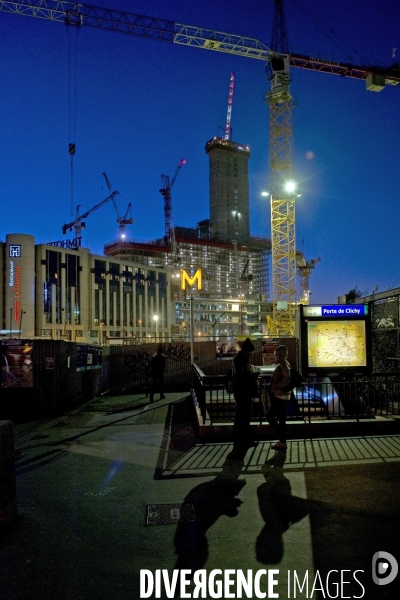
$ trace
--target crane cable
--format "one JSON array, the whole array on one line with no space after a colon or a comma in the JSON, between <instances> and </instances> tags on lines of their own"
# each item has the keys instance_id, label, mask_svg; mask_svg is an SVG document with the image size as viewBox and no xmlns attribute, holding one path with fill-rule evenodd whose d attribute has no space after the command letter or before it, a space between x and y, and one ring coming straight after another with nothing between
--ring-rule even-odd
<instances>
[{"instance_id":1,"label":"crane cable","mask_svg":"<svg viewBox=\"0 0 400 600\"><path fill-rule=\"evenodd\" d=\"M370 64L371 60L361 54L359 50L351 45L350 41L342 36L310 11L305 8L302 3L296 0L289 0L294 5L310 19L310 21L314 21L320 29L321 33L323 30L325 37L331 41L340 51L342 55L352 62L353 62L355 56L365 64Z\"/></svg>"},{"instance_id":2,"label":"crane cable","mask_svg":"<svg viewBox=\"0 0 400 600\"><path fill-rule=\"evenodd\" d=\"M67 22L68 34L69 69L69 140L70 140L68 145L70 158L70 211L71 217L73 216L74 200L74 161L73 161L76 150L75 138L76 130L76 116L77 80L77 53L78 27L73 27L72 24Z\"/></svg>"}]
</instances>

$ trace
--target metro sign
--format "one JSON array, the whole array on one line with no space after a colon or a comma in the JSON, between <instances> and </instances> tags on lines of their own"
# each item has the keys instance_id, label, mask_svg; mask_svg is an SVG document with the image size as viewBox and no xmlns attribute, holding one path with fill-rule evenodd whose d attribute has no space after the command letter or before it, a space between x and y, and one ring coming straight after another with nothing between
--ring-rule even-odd
<instances>
[{"instance_id":1,"label":"metro sign","mask_svg":"<svg viewBox=\"0 0 400 600\"><path fill-rule=\"evenodd\" d=\"M200 268L198 268L193 277L190 277L190 276L186 271L182 269L181 272L181 289L182 291L186 290L186 283L190 286L188 287L193 287L196 281L197 281L197 288L199 291L202 290L202 272Z\"/></svg>"}]
</instances>

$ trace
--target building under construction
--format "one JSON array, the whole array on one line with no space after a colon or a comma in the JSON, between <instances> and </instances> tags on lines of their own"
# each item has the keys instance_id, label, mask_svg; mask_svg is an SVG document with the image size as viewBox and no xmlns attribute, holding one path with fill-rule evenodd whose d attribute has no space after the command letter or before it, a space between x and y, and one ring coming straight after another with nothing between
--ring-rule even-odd
<instances>
[{"instance_id":1,"label":"building under construction","mask_svg":"<svg viewBox=\"0 0 400 600\"><path fill-rule=\"evenodd\" d=\"M192 275L200 267L203 273L203 290L195 292L195 319L197 336L216 337L230 337L243 333L260 332L270 310L270 305L267 301L269 286L268 259L270 251L269 240L264 238L250 238L249 245L245 247L201 238L200 233L204 222L194 229L175 227L177 257L173 256L172 248L164 243L163 239L145 242L116 241L106 245L104 251L108 257L125 261L132 261L147 268L158 268L167 267L170 272L170 296L175 312L170 321L175 324L172 331L173 337L184 337L188 330L189 310L186 294L180 290L180 269L184 269ZM217 321L218 326L212 333L207 330ZM226 313L219 322L220 312Z\"/></svg>"},{"instance_id":2,"label":"building under construction","mask_svg":"<svg viewBox=\"0 0 400 600\"><path fill-rule=\"evenodd\" d=\"M203 290L196 292L195 307L198 336L211 336L208 330L213 322L221 323L223 329L215 328L212 332L212 336L234 336L242 333L261 332L269 309L269 259L272 247L268 238L250 236L248 165L250 151L248 147L222 138L214 138L205 144L209 159L210 218L202 221L192 228L171 227L171 235L146 242L119 240L106 244L104 250L106 256L125 261L130 260L148 267L167 267L170 272L171 300L175 302L175 325L182 334L182 323L188 322L188 316L185 312L186 300L185 293L180 290L179 272L183 268L192 276L199 267L203 271ZM219 320L222 308L229 315ZM228 318L229 327L223 326Z\"/></svg>"},{"instance_id":3,"label":"building under construction","mask_svg":"<svg viewBox=\"0 0 400 600\"><path fill-rule=\"evenodd\" d=\"M250 151L248 147L223 138L215 137L206 143L206 151L209 157L209 179L211 235L213 239L229 242L237 241L239 245L249 245L250 233L249 197L248 172L248 160L250 156Z\"/></svg>"}]
</instances>

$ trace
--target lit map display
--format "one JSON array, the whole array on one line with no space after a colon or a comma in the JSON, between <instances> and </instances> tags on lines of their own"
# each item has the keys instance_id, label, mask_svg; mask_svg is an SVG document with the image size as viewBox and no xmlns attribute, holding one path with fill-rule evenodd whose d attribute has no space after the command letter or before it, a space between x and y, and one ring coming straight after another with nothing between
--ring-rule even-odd
<instances>
[{"instance_id":1,"label":"lit map display","mask_svg":"<svg viewBox=\"0 0 400 600\"><path fill-rule=\"evenodd\" d=\"M366 366L367 362L365 320L341 320L339 321L315 321L307 323L308 347L308 355L309 367L357 367Z\"/></svg>"}]
</instances>

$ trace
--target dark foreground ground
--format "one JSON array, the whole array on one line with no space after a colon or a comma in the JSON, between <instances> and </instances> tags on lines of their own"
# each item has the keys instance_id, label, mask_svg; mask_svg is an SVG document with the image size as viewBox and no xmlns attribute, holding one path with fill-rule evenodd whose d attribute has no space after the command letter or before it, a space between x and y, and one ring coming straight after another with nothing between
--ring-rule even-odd
<instances>
[{"instance_id":1,"label":"dark foreground ground","mask_svg":"<svg viewBox=\"0 0 400 600\"><path fill-rule=\"evenodd\" d=\"M377 561L379 585L372 581L372 557L379 551L388 552L400 563L400 435L290 440L286 454L272 451L270 440L249 451L242 464L226 458L232 448L229 443L197 444L190 408L190 400L176 392L151 405L144 396L122 396L94 400L74 412L56 419L15 425L18 519L0 538L0 600L135 600L141 597L158 597L147 586L157 570L165 569L171 577L173 569L205 570L207 578L214 569L252 571L252 579L258 574L265 597L294 598L344 598L393 599L399 597L400 576L384 586L393 559ZM236 597L236 573L232 583L217 596L210 587L204 597ZM146 589L140 586L140 571L146 571ZM161 584L159 598L173 597ZM193 584L186 587L186 597L192 597ZM246 597L259 598L254 587ZM268 581L274 578L278 583L269 590Z\"/></svg>"}]
</instances>

